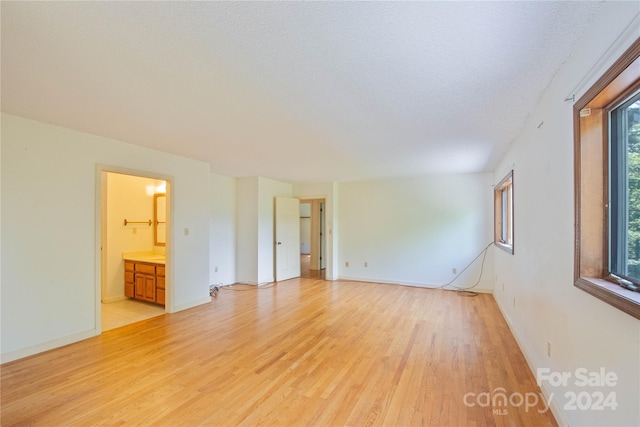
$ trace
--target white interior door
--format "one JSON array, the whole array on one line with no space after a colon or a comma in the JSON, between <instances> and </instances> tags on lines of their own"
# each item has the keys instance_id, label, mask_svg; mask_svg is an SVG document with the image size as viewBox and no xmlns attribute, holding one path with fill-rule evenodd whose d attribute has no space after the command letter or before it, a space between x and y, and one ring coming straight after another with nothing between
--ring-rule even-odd
<instances>
[{"instance_id":1,"label":"white interior door","mask_svg":"<svg viewBox=\"0 0 640 427\"><path fill-rule=\"evenodd\" d=\"M320 205L320 268L321 270L326 268L326 240L325 219L326 219L325 215L325 202L321 202Z\"/></svg>"},{"instance_id":2,"label":"white interior door","mask_svg":"<svg viewBox=\"0 0 640 427\"><path fill-rule=\"evenodd\" d=\"M299 200L292 198L276 197L275 204L275 281L281 281L300 276L300 213Z\"/></svg>"}]
</instances>

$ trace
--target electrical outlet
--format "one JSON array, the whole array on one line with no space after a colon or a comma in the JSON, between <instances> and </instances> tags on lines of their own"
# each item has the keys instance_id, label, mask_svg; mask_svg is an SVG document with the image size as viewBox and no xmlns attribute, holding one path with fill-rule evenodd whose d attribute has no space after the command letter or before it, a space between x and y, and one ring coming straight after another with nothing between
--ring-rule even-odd
<instances>
[{"instance_id":1,"label":"electrical outlet","mask_svg":"<svg viewBox=\"0 0 640 427\"><path fill-rule=\"evenodd\" d=\"M457 268L452 268L452 274L455 274L453 275L457 274Z\"/></svg>"},{"instance_id":2,"label":"electrical outlet","mask_svg":"<svg viewBox=\"0 0 640 427\"><path fill-rule=\"evenodd\" d=\"M364 266L365 268L368 267L368 262L364 262Z\"/></svg>"},{"instance_id":3,"label":"electrical outlet","mask_svg":"<svg viewBox=\"0 0 640 427\"><path fill-rule=\"evenodd\" d=\"M214 270L216 274L218 272L218 268L216 265Z\"/></svg>"},{"instance_id":4,"label":"electrical outlet","mask_svg":"<svg viewBox=\"0 0 640 427\"><path fill-rule=\"evenodd\" d=\"M187 236L189 235L189 228L184 228L184 235Z\"/></svg>"},{"instance_id":5,"label":"electrical outlet","mask_svg":"<svg viewBox=\"0 0 640 427\"><path fill-rule=\"evenodd\" d=\"M502 289L504 292L505 287L504 282L502 284Z\"/></svg>"},{"instance_id":6,"label":"electrical outlet","mask_svg":"<svg viewBox=\"0 0 640 427\"><path fill-rule=\"evenodd\" d=\"M345 263L345 267L349 267L349 263L347 260Z\"/></svg>"},{"instance_id":7,"label":"electrical outlet","mask_svg":"<svg viewBox=\"0 0 640 427\"><path fill-rule=\"evenodd\" d=\"M513 301L513 306L515 309L516 305L516 299L514 296Z\"/></svg>"},{"instance_id":8,"label":"electrical outlet","mask_svg":"<svg viewBox=\"0 0 640 427\"><path fill-rule=\"evenodd\" d=\"M134 227L132 230L132 234L135 235L137 234L137 228Z\"/></svg>"},{"instance_id":9,"label":"electrical outlet","mask_svg":"<svg viewBox=\"0 0 640 427\"><path fill-rule=\"evenodd\" d=\"M550 359L551 355L551 344L549 341L547 344L547 355Z\"/></svg>"}]
</instances>

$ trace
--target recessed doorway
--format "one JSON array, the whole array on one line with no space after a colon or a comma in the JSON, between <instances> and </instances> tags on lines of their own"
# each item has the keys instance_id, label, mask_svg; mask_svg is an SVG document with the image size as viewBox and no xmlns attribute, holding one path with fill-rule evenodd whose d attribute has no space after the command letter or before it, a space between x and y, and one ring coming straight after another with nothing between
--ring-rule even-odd
<instances>
[{"instance_id":1,"label":"recessed doorway","mask_svg":"<svg viewBox=\"0 0 640 427\"><path fill-rule=\"evenodd\" d=\"M325 199L304 199L300 201L300 251L301 277L325 279L326 267Z\"/></svg>"},{"instance_id":2,"label":"recessed doorway","mask_svg":"<svg viewBox=\"0 0 640 427\"><path fill-rule=\"evenodd\" d=\"M165 314L168 310L165 295L169 294L168 266L169 256L169 192L170 181L163 177L136 175L135 172L120 171L115 168L99 168L100 196L99 222L100 226L100 261L99 300L97 301L96 322L99 331L105 331L136 322Z\"/></svg>"}]
</instances>

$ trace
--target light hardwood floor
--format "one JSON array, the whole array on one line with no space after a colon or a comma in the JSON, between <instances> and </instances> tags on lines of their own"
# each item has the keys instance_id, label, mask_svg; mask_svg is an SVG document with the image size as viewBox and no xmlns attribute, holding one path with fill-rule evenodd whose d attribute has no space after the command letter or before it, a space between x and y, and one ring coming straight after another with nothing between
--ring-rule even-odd
<instances>
[{"instance_id":1,"label":"light hardwood floor","mask_svg":"<svg viewBox=\"0 0 640 427\"><path fill-rule=\"evenodd\" d=\"M319 270L310 270L310 255L301 254L301 273L300 277L304 278L321 279L325 279L325 269Z\"/></svg>"},{"instance_id":2,"label":"light hardwood floor","mask_svg":"<svg viewBox=\"0 0 640 427\"><path fill-rule=\"evenodd\" d=\"M210 304L115 329L90 339L1 366L1 425L21 425L70 426L108 425L213 426L260 425L292 426L297 425L337 426L344 425L442 425L461 426L510 425L533 426L556 425L550 411L540 414L538 408L468 406L463 402L478 403L467 394L491 393L502 386L506 393L534 393L540 391L491 295L467 297L451 292L369 283L295 279L260 288L236 285L233 290L222 289Z\"/></svg>"}]
</instances>

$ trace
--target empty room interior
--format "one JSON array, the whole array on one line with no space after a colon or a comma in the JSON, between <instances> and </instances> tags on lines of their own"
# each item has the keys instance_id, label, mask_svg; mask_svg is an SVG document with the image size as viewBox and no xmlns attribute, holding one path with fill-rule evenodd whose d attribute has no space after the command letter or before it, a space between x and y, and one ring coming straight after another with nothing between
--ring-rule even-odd
<instances>
[{"instance_id":1,"label":"empty room interior","mask_svg":"<svg viewBox=\"0 0 640 427\"><path fill-rule=\"evenodd\" d=\"M372 2L1 2L0 268L0 424L5 425L259 425L640 426L640 1Z\"/></svg>"}]
</instances>

